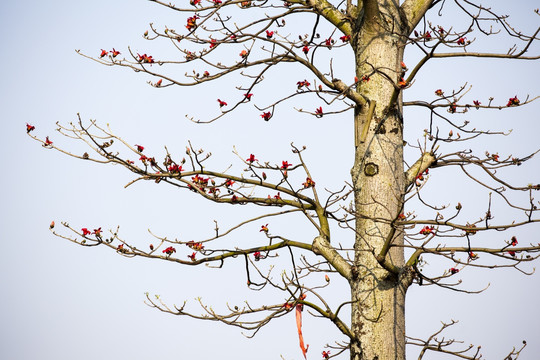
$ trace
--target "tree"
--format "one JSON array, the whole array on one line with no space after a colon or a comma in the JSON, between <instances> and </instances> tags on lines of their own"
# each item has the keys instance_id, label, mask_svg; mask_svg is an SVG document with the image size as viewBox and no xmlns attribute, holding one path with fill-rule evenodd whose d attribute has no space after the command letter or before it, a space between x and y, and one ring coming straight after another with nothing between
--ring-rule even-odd
<instances>
[{"instance_id":1,"label":"tree","mask_svg":"<svg viewBox=\"0 0 540 360\"><path fill-rule=\"evenodd\" d=\"M240 72L245 82L236 87L240 94L235 102L223 96L212 100L222 111L212 119L190 118L195 122L212 122L255 102L261 121L273 121L288 100L312 95L319 103L302 112L322 119L351 110L354 114L355 160L351 173L353 181L342 184L321 184L311 173L302 155L305 149L291 144L295 159L274 163L253 154L237 154L246 171L215 170L209 154L188 143L185 158L166 150L162 158L145 152L144 146L118 136L95 121L86 124L81 118L71 126L58 125L62 134L86 142L96 155L78 155L59 147L49 138L35 138L32 124L27 126L28 133L47 148L54 148L79 159L122 165L136 175L135 181L148 180L189 190L207 200L222 204L258 206L269 212L239 222L239 227L274 216L303 214L315 230L311 241L297 241L273 233L269 224L262 223L260 230L267 238L266 244L239 247L234 242L224 247L222 240L238 227L222 232L216 224L215 236L202 240L174 240L157 236L159 244L143 248L120 237L120 233L63 224L73 233L53 233L84 246L103 246L129 257L140 256L190 265L213 264L219 266L230 261L244 261L248 287L254 290L276 289L284 292L283 302L229 309L228 314L218 314L202 303L206 316L188 313L184 307L173 308L148 295L148 303L164 311L223 322L256 332L265 324L292 311L296 312L301 348L305 357L307 349L301 335L301 317L303 308L331 321L341 332L345 340L326 350L322 357L336 356L348 350L351 359L404 358L406 341L404 311L406 290L413 284L429 284L463 291L451 276L468 267L516 267L535 259L540 246L506 233L501 237L497 232L537 222L537 210L533 195L540 185L512 185L505 180L504 169L523 164L535 154L508 156L489 153L478 155L467 150L450 150L464 141L503 133L478 129L466 121L459 125L454 118L475 108L479 110L515 108L537 99L513 95L505 102L467 100L468 86L449 92L437 88L435 101L405 101L401 98L430 59L463 57L538 60L540 56L528 55L540 30L526 36L490 9L465 1L456 3L468 23L455 28L428 21L430 17L448 10L444 1L406 1L402 4L370 1L336 4L321 1L298 2L214 1L205 3L195 0L185 10L159 1L154 2L182 13L188 13L184 30L151 28L144 38L170 41L183 59L164 60L130 51L102 50L94 60L106 65L125 67L156 77L151 86L159 87L202 85ZM473 215L464 212L460 202L441 207L423 196L428 172L457 168L519 213L505 222L494 218L491 199L486 208ZM297 89L291 93L280 93L270 102L257 99L257 92L277 65L295 64L311 72L311 78L293 79ZM427 108L430 124L418 146L408 140L407 145L421 154L408 167L404 161L404 106ZM318 295L333 284L316 276L321 272L343 278L350 285L351 295L335 308ZM501 53L480 51L483 40L501 34L514 38L521 45ZM421 345L423 355L427 350L459 353L434 337L424 341L410 339L408 343ZM276 254L290 254L290 268L278 278L267 266ZM342 68L338 54L350 55L354 54L353 75ZM421 55L416 64L403 61L406 48L418 49ZM334 237L339 226L353 230L354 242ZM426 259L437 256L448 267L428 269ZM174 72L177 65L191 71L183 78ZM188 255L181 255L180 245L190 248ZM525 199L507 193L511 191L527 195ZM350 306L350 321L342 316ZM336 187L323 196L321 189ZM486 27L493 22L501 31ZM295 19L302 19L302 27L296 26ZM477 358L475 351L463 357ZM311 31L304 35L307 20ZM508 356L519 356L520 348Z\"/></svg>"}]
</instances>

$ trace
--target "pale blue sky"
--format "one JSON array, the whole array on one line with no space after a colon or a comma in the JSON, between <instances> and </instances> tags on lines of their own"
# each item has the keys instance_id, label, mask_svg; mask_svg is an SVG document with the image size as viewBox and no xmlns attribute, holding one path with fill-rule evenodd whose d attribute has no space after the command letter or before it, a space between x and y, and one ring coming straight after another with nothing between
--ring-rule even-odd
<instances>
[{"instance_id":1,"label":"pale blue sky","mask_svg":"<svg viewBox=\"0 0 540 360\"><path fill-rule=\"evenodd\" d=\"M163 145L182 156L187 140L213 153L217 170L237 161L231 150L234 144L241 154L255 153L259 158L276 163L285 160L295 163L288 144L308 145L305 158L318 184L337 190L348 179L353 154L351 114L317 119L291 110L295 103L286 104L271 122L263 122L255 109L227 117L211 125L194 125L183 117L187 114L218 114L217 98L231 98L235 93L233 76L204 89L154 89L145 83L152 78L128 70L103 67L76 54L75 48L97 57L101 49L117 48L125 54L128 44L137 52L166 51L159 46L147 43L141 38L149 23L181 29L188 15L174 13L145 1L124 0L83 2L32 0L0 3L2 82L0 87L3 140L0 144L5 169L0 180L3 193L0 205L0 287L0 359L174 359L251 358L292 360L301 358L293 315L279 319L251 340L246 340L237 329L214 323L203 323L156 312L143 304L145 292L160 294L166 302L180 304L199 295L217 308L249 299L258 304L281 299L280 294L247 293L241 264L229 263L220 271L194 268L141 259L126 259L102 248L85 249L50 235L48 227L51 220L68 222L75 227L114 229L119 224L123 236L137 243L153 242L147 228L160 235L196 239L210 235L216 218L225 229L246 213L243 209L207 204L194 195L151 183L142 183L123 189L131 177L124 169L78 161L43 148L26 136L25 123L36 125L36 135L50 135L52 140L82 153L84 148L61 138L54 130L56 121L66 124L76 120L76 114L108 124L130 143L143 143L149 153L163 154ZM525 338L530 344L521 359L534 359L540 351L539 274L527 277L515 271L468 271L459 275L469 290L491 285L483 295L463 295L415 285L408 291L407 328L410 336L425 337L439 328L439 321L461 320L450 336L481 346L485 359L501 358ZM427 67L404 97L432 99L435 88L449 90L466 82L474 86L466 99L481 99L485 104L490 95L503 104L511 96L538 95L539 63L461 60L439 60ZM468 114L480 127L501 130L514 129L511 136L479 140L472 145L481 154L485 151L521 156L538 148L539 102L519 109ZM444 203L476 201L483 205L488 197L460 182L464 178L434 171L427 192L441 196ZM309 359L319 359L324 344L340 338L331 325L305 315L304 335L310 346ZM269 88L259 90L253 100L270 98L292 78L292 85L309 75L291 67L269 79ZM316 233L302 220L272 220L272 229L308 242ZM492 7L515 12L516 24L528 31L538 25L538 16L531 13L536 1L522 1L526 15L498 0ZM427 123L424 112L410 112L405 122L409 142L419 138ZM515 181L540 183L539 161L518 168ZM538 242L537 226L515 232L523 243ZM337 281L330 297L333 304L347 297L346 288ZM240 236L262 242L258 222ZM511 236L505 232L484 240L500 241ZM408 54L407 65L414 65L414 55ZM316 101L306 102L306 109L315 108ZM408 151L409 161L414 161L417 154ZM467 193L456 196L456 185ZM502 219L506 213L503 209L494 214ZM349 233L338 233L342 238L353 236ZM537 54L540 49L537 45L530 53Z\"/></svg>"}]
</instances>

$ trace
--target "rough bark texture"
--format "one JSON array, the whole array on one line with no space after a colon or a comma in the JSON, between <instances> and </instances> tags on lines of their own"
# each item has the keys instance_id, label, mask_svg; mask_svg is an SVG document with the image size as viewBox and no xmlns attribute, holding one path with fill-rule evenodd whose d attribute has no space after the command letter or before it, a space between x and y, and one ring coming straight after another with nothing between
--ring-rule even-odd
<instances>
[{"instance_id":1,"label":"rough bark texture","mask_svg":"<svg viewBox=\"0 0 540 360\"><path fill-rule=\"evenodd\" d=\"M369 126L366 138L358 139L354 166L351 171L355 192L356 232L354 268L351 282L352 300L352 331L358 339L351 347L351 360L368 359L405 359L405 295L411 276L395 270L404 266L403 247L392 247L388 254L389 262L383 267L377 257L391 238L391 244L403 244L403 238L399 229L393 230L392 223L402 210L402 201L405 188L405 180L403 164L403 126L401 114L401 97L396 94L396 85L401 77L403 50L401 22L398 9L389 4L375 1L365 1L363 18L353 43L356 55L357 78L361 79L365 75L369 75L369 81L361 82L357 90L369 103L375 105L371 120L368 106L358 107L355 116L356 133L361 133L363 128Z\"/></svg>"}]
</instances>

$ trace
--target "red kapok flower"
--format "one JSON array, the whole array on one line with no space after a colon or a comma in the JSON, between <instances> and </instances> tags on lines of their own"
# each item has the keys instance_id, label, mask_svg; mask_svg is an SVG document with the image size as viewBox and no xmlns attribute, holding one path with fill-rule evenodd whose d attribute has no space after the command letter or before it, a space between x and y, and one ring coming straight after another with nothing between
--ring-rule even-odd
<instances>
[{"instance_id":1,"label":"red kapok flower","mask_svg":"<svg viewBox=\"0 0 540 360\"><path fill-rule=\"evenodd\" d=\"M34 130L35 130L35 126L31 125L27 123L26 125L26 129L27 133L29 133Z\"/></svg>"},{"instance_id":2,"label":"red kapok flower","mask_svg":"<svg viewBox=\"0 0 540 360\"><path fill-rule=\"evenodd\" d=\"M460 45L465 45L466 38L465 37L461 37L457 40L457 44Z\"/></svg>"},{"instance_id":3,"label":"red kapok flower","mask_svg":"<svg viewBox=\"0 0 540 360\"><path fill-rule=\"evenodd\" d=\"M451 267L453 268L450 268L449 270L452 275L458 273L459 271L459 269L455 268Z\"/></svg>"},{"instance_id":4,"label":"red kapok flower","mask_svg":"<svg viewBox=\"0 0 540 360\"><path fill-rule=\"evenodd\" d=\"M186 27L190 32L193 28L194 29L197 27L196 20L200 18L196 15L192 16L187 19L187 23Z\"/></svg>"},{"instance_id":5,"label":"red kapok flower","mask_svg":"<svg viewBox=\"0 0 540 360\"><path fill-rule=\"evenodd\" d=\"M280 192L278 192L277 195L274 195L274 199L279 200L281 200Z\"/></svg>"},{"instance_id":6,"label":"red kapok flower","mask_svg":"<svg viewBox=\"0 0 540 360\"><path fill-rule=\"evenodd\" d=\"M183 171L182 166L177 164L173 164L168 167L168 171L172 173L181 173L179 172Z\"/></svg>"},{"instance_id":7,"label":"red kapok flower","mask_svg":"<svg viewBox=\"0 0 540 360\"><path fill-rule=\"evenodd\" d=\"M333 43L334 45L334 40L331 38L329 38L325 40L325 44L328 48L332 48Z\"/></svg>"},{"instance_id":8,"label":"red kapok flower","mask_svg":"<svg viewBox=\"0 0 540 360\"><path fill-rule=\"evenodd\" d=\"M187 243L186 242L186 247L187 246L192 249L198 251L200 251L204 249L204 247L201 242L195 242L192 240Z\"/></svg>"},{"instance_id":9,"label":"red kapok flower","mask_svg":"<svg viewBox=\"0 0 540 360\"><path fill-rule=\"evenodd\" d=\"M100 58L101 58L107 55L108 53L108 51L101 49L101 51Z\"/></svg>"},{"instance_id":10,"label":"red kapok flower","mask_svg":"<svg viewBox=\"0 0 540 360\"><path fill-rule=\"evenodd\" d=\"M405 88L408 84L406 80L404 78L400 78L400 82L399 80L398 85L400 88Z\"/></svg>"},{"instance_id":11,"label":"red kapok flower","mask_svg":"<svg viewBox=\"0 0 540 360\"><path fill-rule=\"evenodd\" d=\"M330 353L330 351L322 351L323 360L324 359L329 359Z\"/></svg>"},{"instance_id":12,"label":"red kapok flower","mask_svg":"<svg viewBox=\"0 0 540 360\"><path fill-rule=\"evenodd\" d=\"M83 234L83 236L86 236L91 234L91 232L86 228L82 228L81 230Z\"/></svg>"},{"instance_id":13,"label":"red kapok flower","mask_svg":"<svg viewBox=\"0 0 540 360\"><path fill-rule=\"evenodd\" d=\"M156 82L155 86L156 84L156 87L160 87L162 83L162 79L160 79Z\"/></svg>"},{"instance_id":14,"label":"red kapok flower","mask_svg":"<svg viewBox=\"0 0 540 360\"><path fill-rule=\"evenodd\" d=\"M442 89L438 89L435 91L435 95L443 97L442 96L444 95L444 91L443 93Z\"/></svg>"},{"instance_id":15,"label":"red kapok flower","mask_svg":"<svg viewBox=\"0 0 540 360\"><path fill-rule=\"evenodd\" d=\"M113 57L113 58L121 54L121 53L113 48L111 52L111 53Z\"/></svg>"},{"instance_id":16,"label":"red kapok flower","mask_svg":"<svg viewBox=\"0 0 540 360\"><path fill-rule=\"evenodd\" d=\"M519 100L516 95L515 97L509 98L509 100L506 106L508 107L512 106L516 106L520 104L520 100Z\"/></svg>"},{"instance_id":17,"label":"red kapok flower","mask_svg":"<svg viewBox=\"0 0 540 360\"><path fill-rule=\"evenodd\" d=\"M211 39L210 46L209 44L210 49L211 49L217 46L217 41L215 39Z\"/></svg>"},{"instance_id":18,"label":"red kapok flower","mask_svg":"<svg viewBox=\"0 0 540 360\"><path fill-rule=\"evenodd\" d=\"M259 161L256 159L254 154L250 154L249 158L245 160L248 161L246 162L253 163L255 161Z\"/></svg>"},{"instance_id":19,"label":"red kapok flower","mask_svg":"<svg viewBox=\"0 0 540 360\"><path fill-rule=\"evenodd\" d=\"M243 58L247 58L248 54L248 51L244 50L243 50L238 54Z\"/></svg>"},{"instance_id":20,"label":"red kapok flower","mask_svg":"<svg viewBox=\"0 0 540 360\"><path fill-rule=\"evenodd\" d=\"M317 107L319 108L316 108L315 112L315 116L320 118L321 117L323 116L323 112L322 107Z\"/></svg>"},{"instance_id":21,"label":"red kapok flower","mask_svg":"<svg viewBox=\"0 0 540 360\"><path fill-rule=\"evenodd\" d=\"M455 102L453 102L449 105L448 112L449 112L453 114L454 113L457 111L457 106Z\"/></svg>"},{"instance_id":22,"label":"red kapok flower","mask_svg":"<svg viewBox=\"0 0 540 360\"><path fill-rule=\"evenodd\" d=\"M187 255L188 258L192 261L196 261L196 252L194 252L190 255Z\"/></svg>"},{"instance_id":23,"label":"red kapok flower","mask_svg":"<svg viewBox=\"0 0 540 360\"><path fill-rule=\"evenodd\" d=\"M309 51L310 50L308 46L307 45L302 48L302 52L307 55Z\"/></svg>"},{"instance_id":24,"label":"red kapok flower","mask_svg":"<svg viewBox=\"0 0 540 360\"><path fill-rule=\"evenodd\" d=\"M513 257L516 255L516 252L512 250L510 250L509 249L508 254Z\"/></svg>"},{"instance_id":25,"label":"red kapok flower","mask_svg":"<svg viewBox=\"0 0 540 360\"><path fill-rule=\"evenodd\" d=\"M475 106L477 110L480 106L481 104L482 103L477 100L474 100L473 103Z\"/></svg>"},{"instance_id":26,"label":"red kapok flower","mask_svg":"<svg viewBox=\"0 0 540 360\"><path fill-rule=\"evenodd\" d=\"M244 94L244 97L249 101L252 99L250 98L254 95L251 93L248 93Z\"/></svg>"},{"instance_id":27,"label":"red kapok flower","mask_svg":"<svg viewBox=\"0 0 540 360\"><path fill-rule=\"evenodd\" d=\"M208 71L204 71L203 76L206 77L210 76L210 73Z\"/></svg>"},{"instance_id":28,"label":"red kapok flower","mask_svg":"<svg viewBox=\"0 0 540 360\"><path fill-rule=\"evenodd\" d=\"M170 246L168 247L161 252L164 253L169 256L176 252L176 249L174 247Z\"/></svg>"},{"instance_id":29,"label":"red kapok flower","mask_svg":"<svg viewBox=\"0 0 540 360\"><path fill-rule=\"evenodd\" d=\"M227 103L226 102L219 99L216 100L220 103L219 104L220 107L227 106Z\"/></svg>"},{"instance_id":30,"label":"red kapok flower","mask_svg":"<svg viewBox=\"0 0 540 360\"><path fill-rule=\"evenodd\" d=\"M309 177L307 177L305 182L302 184L304 187L304 188L308 188L313 187L315 186L315 182Z\"/></svg>"},{"instance_id":31,"label":"red kapok flower","mask_svg":"<svg viewBox=\"0 0 540 360\"><path fill-rule=\"evenodd\" d=\"M263 114L259 115L266 121L267 121L271 118L272 114L269 112L263 112Z\"/></svg>"},{"instance_id":32,"label":"red kapok flower","mask_svg":"<svg viewBox=\"0 0 540 360\"><path fill-rule=\"evenodd\" d=\"M135 147L136 147L138 152L142 152L144 149L144 147L140 145L137 145L136 143Z\"/></svg>"},{"instance_id":33,"label":"red kapok flower","mask_svg":"<svg viewBox=\"0 0 540 360\"><path fill-rule=\"evenodd\" d=\"M512 246L516 246L518 243L516 236L512 236L511 240L511 244Z\"/></svg>"},{"instance_id":34,"label":"red kapok flower","mask_svg":"<svg viewBox=\"0 0 540 360\"><path fill-rule=\"evenodd\" d=\"M282 164L281 169L285 169L285 170L289 167L293 165L287 162L289 161L282 161Z\"/></svg>"},{"instance_id":35,"label":"red kapok flower","mask_svg":"<svg viewBox=\"0 0 540 360\"><path fill-rule=\"evenodd\" d=\"M431 37L430 31L428 31L423 35L425 39L429 41L430 39L431 41L432 35Z\"/></svg>"},{"instance_id":36,"label":"red kapok flower","mask_svg":"<svg viewBox=\"0 0 540 360\"><path fill-rule=\"evenodd\" d=\"M297 84L298 89L302 89L300 88L304 87L308 88L310 85L309 81L305 80L303 81L298 81Z\"/></svg>"},{"instance_id":37,"label":"red kapok flower","mask_svg":"<svg viewBox=\"0 0 540 360\"><path fill-rule=\"evenodd\" d=\"M201 0L190 0L190 4L193 6L195 6L201 3Z\"/></svg>"},{"instance_id":38,"label":"red kapok flower","mask_svg":"<svg viewBox=\"0 0 540 360\"><path fill-rule=\"evenodd\" d=\"M100 235L101 237L101 233L102 231L100 226L98 229L94 229L92 234L94 234L99 237Z\"/></svg>"},{"instance_id":39,"label":"red kapok flower","mask_svg":"<svg viewBox=\"0 0 540 360\"><path fill-rule=\"evenodd\" d=\"M258 250L257 252L253 252L255 253L253 254L255 259L255 261L259 261L261 258L261 254Z\"/></svg>"},{"instance_id":40,"label":"red kapok flower","mask_svg":"<svg viewBox=\"0 0 540 360\"><path fill-rule=\"evenodd\" d=\"M225 186L228 187L232 186L234 183L235 182L229 179L227 179L225 183Z\"/></svg>"},{"instance_id":41,"label":"red kapok flower","mask_svg":"<svg viewBox=\"0 0 540 360\"><path fill-rule=\"evenodd\" d=\"M53 144L54 143L50 140L48 136L46 136L45 144L43 145L48 146L49 146Z\"/></svg>"},{"instance_id":42,"label":"red kapok flower","mask_svg":"<svg viewBox=\"0 0 540 360\"><path fill-rule=\"evenodd\" d=\"M264 224L266 225L262 225L261 228L260 232L263 232L268 233L268 224Z\"/></svg>"},{"instance_id":43,"label":"red kapok flower","mask_svg":"<svg viewBox=\"0 0 540 360\"><path fill-rule=\"evenodd\" d=\"M426 226L420 230L420 234L424 235L428 235L433 233L434 228L433 226L429 227L430 226Z\"/></svg>"},{"instance_id":44,"label":"red kapok flower","mask_svg":"<svg viewBox=\"0 0 540 360\"><path fill-rule=\"evenodd\" d=\"M351 36L349 35L343 35L345 36L341 36L340 39L343 43L348 42L351 38Z\"/></svg>"},{"instance_id":45,"label":"red kapok flower","mask_svg":"<svg viewBox=\"0 0 540 360\"><path fill-rule=\"evenodd\" d=\"M274 31L272 31L266 30L266 36L269 40L270 39L273 37Z\"/></svg>"}]
</instances>

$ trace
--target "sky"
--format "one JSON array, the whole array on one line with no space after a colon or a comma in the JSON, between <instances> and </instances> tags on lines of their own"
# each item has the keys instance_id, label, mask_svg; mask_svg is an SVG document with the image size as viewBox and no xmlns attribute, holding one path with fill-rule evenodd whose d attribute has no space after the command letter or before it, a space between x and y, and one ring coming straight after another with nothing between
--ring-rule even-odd
<instances>
[{"instance_id":1,"label":"sky","mask_svg":"<svg viewBox=\"0 0 540 360\"><path fill-rule=\"evenodd\" d=\"M3 193L0 205L1 251L0 256L0 324L0 357L4 359L164 359L259 358L295 360L301 358L293 315L280 318L249 340L239 329L162 313L144 304L145 293L158 294L169 304L182 304L185 299L196 312L196 296L220 310L227 304L240 304L246 299L256 304L284 301L277 293L247 292L241 264L230 262L222 269L184 267L167 262L125 258L103 248L83 248L50 234L49 222L67 222L75 228L119 229L122 237L144 245L156 241L149 232L170 238L197 239L212 236L215 218L223 230L256 210L219 206L202 201L193 194L149 182L123 187L134 178L119 166L106 166L77 160L41 146L26 135L26 122L36 126L35 135L48 136L58 145L82 155L86 148L55 133L56 122L66 125L80 117L108 125L131 144L144 144L148 153L164 156L164 146L181 158L188 141L213 153L211 163L218 169L240 165L232 146L244 157L252 153L272 163L297 160L291 152L290 143L307 146L304 157L318 185L338 190L348 178L353 158L352 115L317 118L295 111L293 107L315 107L313 99L285 104L271 121L263 122L255 108L239 111L206 126L191 123L185 115L207 118L219 114L216 98L233 99L238 78L230 77L204 88L149 87L150 76L123 69L102 66L75 53L76 49L96 57L102 49L116 48L126 55L128 45L136 52L169 55L175 53L163 44L150 44L141 37L149 23L180 29L188 15L174 13L149 2L127 0L80 2L54 0L46 2L30 0L0 3L0 22L3 38L0 95L3 140L0 144L5 166L0 182ZM407 296L407 335L423 339L439 329L441 321L460 320L446 336L481 346L485 359L502 358L525 338L529 344L520 359L534 359L540 350L539 274L527 276L514 270L467 270L458 275L466 289L477 290L491 285L483 294L469 295L412 285ZM538 94L538 62L457 59L432 61L405 94L405 99L434 99L434 90L442 87L447 93L466 82L473 87L464 99L481 99L484 104L491 95L502 104L515 95L521 99ZM479 139L469 145L476 151L522 156L537 149L539 101L519 109L472 111L456 119L474 121L478 127L513 131L510 135ZM434 169L425 188L427 196L443 204L468 203L480 214L488 196L460 175ZM309 358L318 359L325 343L340 339L335 329L305 314L304 335L310 346ZM263 103L284 88L309 75L290 66L270 74L254 97ZM533 1L522 1L523 9L497 1L492 4L529 32L539 25ZM271 232L287 234L308 242L316 235L303 219L272 219ZM406 110L405 134L412 143L421 138L429 120L424 111ZM537 158L507 176L518 183L540 183ZM501 241L515 234L524 243L538 243L537 226L529 226L513 233L489 234L482 241ZM337 304L348 289L337 278L328 290L329 302ZM237 235L237 241L263 241L257 223ZM522 216L506 210L497 199L497 218ZM494 40L491 44L504 52L509 43ZM406 53L407 66L414 65L418 55ZM419 153L407 150L408 161L414 162ZM460 23L452 16L444 22L445 27ZM344 61L337 71L353 73ZM335 232L341 237L350 239L351 233ZM432 265L441 267L437 259L426 259ZM538 54L540 48L536 45L529 53ZM179 73L190 72L192 68L182 68ZM412 359L417 350L407 352ZM523 267L530 272L534 265Z\"/></svg>"}]
</instances>

